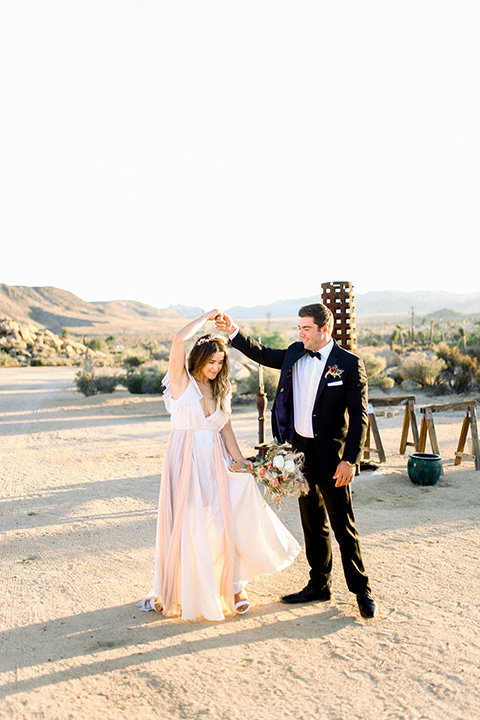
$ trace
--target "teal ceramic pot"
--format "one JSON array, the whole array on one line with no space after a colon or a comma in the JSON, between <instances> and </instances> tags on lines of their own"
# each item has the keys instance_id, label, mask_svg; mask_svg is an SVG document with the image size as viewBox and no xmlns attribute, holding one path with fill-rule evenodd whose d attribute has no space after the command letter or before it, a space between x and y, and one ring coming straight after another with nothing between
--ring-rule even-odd
<instances>
[{"instance_id":1,"label":"teal ceramic pot","mask_svg":"<svg viewBox=\"0 0 480 720\"><path fill-rule=\"evenodd\" d=\"M432 485L436 485L440 476L443 474L442 459L440 455L436 454L423 453L419 452L410 453L407 467L410 480L415 484L423 486Z\"/></svg>"}]
</instances>

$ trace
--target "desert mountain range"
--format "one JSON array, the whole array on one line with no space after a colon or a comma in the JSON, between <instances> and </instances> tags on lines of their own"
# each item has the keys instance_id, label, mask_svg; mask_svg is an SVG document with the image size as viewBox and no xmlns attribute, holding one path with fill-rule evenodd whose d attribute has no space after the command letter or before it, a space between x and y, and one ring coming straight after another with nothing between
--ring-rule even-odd
<instances>
[{"instance_id":1,"label":"desert mountain range","mask_svg":"<svg viewBox=\"0 0 480 720\"><path fill-rule=\"evenodd\" d=\"M181 327L185 317L198 314L201 309L184 306L171 306L165 309L159 309L144 303L127 300L96 302L87 302L70 292L53 287L10 286L0 283L0 317L4 316L20 322L46 328L60 335L65 328L75 335L144 334L149 333L170 336L172 330ZM357 321L364 317L404 316L405 321L414 306L417 317L435 316L447 319L480 317L480 292L457 294L445 292L420 292L378 291L355 296ZM307 303L321 301L321 294L313 296L279 301L266 305L232 307L227 310L236 318L284 318L295 317L300 306Z\"/></svg>"},{"instance_id":2,"label":"desert mountain range","mask_svg":"<svg viewBox=\"0 0 480 720\"><path fill-rule=\"evenodd\" d=\"M417 317L435 314L441 316L445 319L460 315L465 315L470 318L476 315L480 315L480 292L456 294L443 291L425 291L405 292L393 291L374 291L363 294L355 294L356 316L362 316L409 315L414 307ZM316 302L321 302L321 294L304 298L278 301L269 305L250 307L237 306L230 309L232 316L240 318L265 318L269 312L272 317L295 317L298 309L301 305Z\"/></svg>"},{"instance_id":3,"label":"desert mountain range","mask_svg":"<svg viewBox=\"0 0 480 720\"><path fill-rule=\"evenodd\" d=\"M53 287L10 286L0 283L0 317L5 316L18 322L47 328L55 333L60 334L67 328L72 335L95 335L106 336L119 333L138 334L154 333L158 335L164 332L169 335L172 328L181 327L183 317L176 311L169 309L161 310L140 302L128 301L86 302L70 292Z\"/></svg>"}]
</instances>

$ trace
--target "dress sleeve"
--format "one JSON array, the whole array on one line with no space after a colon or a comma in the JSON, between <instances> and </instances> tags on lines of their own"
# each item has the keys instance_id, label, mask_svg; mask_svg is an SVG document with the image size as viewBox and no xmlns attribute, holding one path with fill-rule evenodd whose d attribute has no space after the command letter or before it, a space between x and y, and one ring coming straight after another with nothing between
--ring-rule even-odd
<instances>
[{"instance_id":1,"label":"dress sleeve","mask_svg":"<svg viewBox=\"0 0 480 720\"><path fill-rule=\"evenodd\" d=\"M169 372L168 371L164 377L163 376L162 383L164 387L163 396L165 407L167 412L171 413L171 385L169 377Z\"/></svg>"},{"instance_id":2,"label":"dress sleeve","mask_svg":"<svg viewBox=\"0 0 480 720\"><path fill-rule=\"evenodd\" d=\"M168 371L162 380L165 389L163 393L163 398L167 412L172 413L172 408L180 405L189 404L196 400L201 399L201 392L187 369L187 373L189 378L189 382L184 392L177 398L172 398L171 393L171 385Z\"/></svg>"}]
</instances>

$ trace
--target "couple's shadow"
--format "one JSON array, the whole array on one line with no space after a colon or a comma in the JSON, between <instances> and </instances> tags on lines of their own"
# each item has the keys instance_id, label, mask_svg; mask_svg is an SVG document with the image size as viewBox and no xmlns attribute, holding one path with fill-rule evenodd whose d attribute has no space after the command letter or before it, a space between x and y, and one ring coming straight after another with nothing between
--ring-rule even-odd
<instances>
[{"instance_id":1,"label":"couple's shadow","mask_svg":"<svg viewBox=\"0 0 480 720\"><path fill-rule=\"evenodd\" d=\"M182 621L177 618L165 618L152 612L144 613L133 604L111 607L8 630L0 633L0 645L5 649L0 665L8 680L0 690L0 698L11 694L25 692L71 680L119 670L133 670L151 662L210 650L285 638L323 637L334 633L358 621L355 615L344 614L330 603L310 605L307 612L302 612L302 606L286 606L278 601L251 609L248 615L231 617L221 622L198 621L194 622ZM20 672L23 668L39 668L38 674ZM212 631L205 637L206 628ZM246 623L246 618L255 621Z\"/></svg>"}]
</instances>

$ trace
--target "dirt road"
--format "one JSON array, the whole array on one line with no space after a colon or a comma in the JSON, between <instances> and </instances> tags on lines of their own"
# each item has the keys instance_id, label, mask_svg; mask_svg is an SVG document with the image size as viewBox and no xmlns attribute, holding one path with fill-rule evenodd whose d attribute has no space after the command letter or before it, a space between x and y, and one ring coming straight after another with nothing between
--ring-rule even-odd
<instances>
[{"instance_id":1,"label":"dirt road","mask_svg":"<svg viewBox=\"0 0 480 720\"><path fill-rule=\"evenodd\" d=\"M74 391L72 368L26 368L0 370L1 553L0 576L0 718L102 720L213 718L217 720L339 720L385 718L400 720L468 720L479 716L480 613L478 597L480 477L469 461L454 469L452 449L458 436L461 417L438 417L439 446L445 449L445 474L434 489L413 487L406 474L406 459L398 453L402 415L379 421L388 461L380 473L356 478L354 498L366 563L381 610L377 620L363 622L345 585L337 553L334 558L334 600L292 608L277 601L280 594L301 588L308 577L303 552L291 568L271 578L260 578L250 583L251 612L219 623L191 623L138 612L135 605L151 584L156 506L162 458L170 426L160 398L132 396L122 389L109 396L86 398ZM244 451L251 454L256 432L256 412L251 408L235 411L234 424ZM302 538L295 501L280 516L301 543Z\"/></svg>"}]
</instances>

